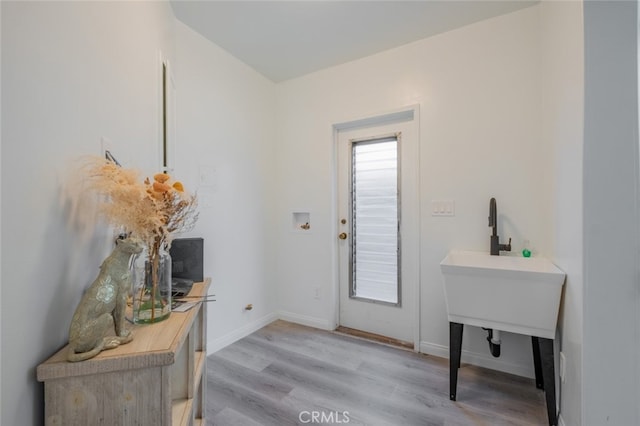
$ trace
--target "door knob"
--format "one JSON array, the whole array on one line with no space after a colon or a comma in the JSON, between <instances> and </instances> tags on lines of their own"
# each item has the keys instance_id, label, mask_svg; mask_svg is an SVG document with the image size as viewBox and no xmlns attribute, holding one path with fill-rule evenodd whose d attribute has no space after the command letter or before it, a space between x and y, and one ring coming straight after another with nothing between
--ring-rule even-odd
<instances>
[{"instance_id":1,"label":"door knob","mask_svg":"<svg viewBox=\"0 0 640 426\"><path fill-rule=\"evenodd\" d=\"M339 234L338 238L342 240L348 239L347 238L347 233L343 232Z\"/></svg>"}]
</instances>

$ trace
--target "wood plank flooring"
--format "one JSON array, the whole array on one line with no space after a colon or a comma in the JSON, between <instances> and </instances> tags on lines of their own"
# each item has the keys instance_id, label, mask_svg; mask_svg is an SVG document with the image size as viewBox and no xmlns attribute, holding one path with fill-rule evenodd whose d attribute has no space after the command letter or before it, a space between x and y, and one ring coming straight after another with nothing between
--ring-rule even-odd
<instances>
[{"instance_id":1,"label":"wood plank flooring","mask_svg":"<svg viewBox=\"0 0 640 426\"><path fill-rule=\"evenodd\" d=\"M277 321L209 356L207 360L207 424L219 426L270 426L328 424L391 426L546 425L544 393L537 389L533 380L468 365L460 367L458 385L458 402L449 401L449 375L448 360L416 353L336 333L319 330L282 321Z\"/></svg>"}]
</instances>

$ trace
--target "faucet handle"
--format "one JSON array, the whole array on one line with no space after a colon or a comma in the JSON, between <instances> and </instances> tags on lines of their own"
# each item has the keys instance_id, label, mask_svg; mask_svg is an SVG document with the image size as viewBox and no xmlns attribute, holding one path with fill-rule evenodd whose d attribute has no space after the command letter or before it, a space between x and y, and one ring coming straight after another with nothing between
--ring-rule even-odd
<instances>
[{"instance_id":1,"label":"faucet handle","mask_svg":"<svg viewBox=\"0 0 640 426\"><path fill-rule=\"evenodd\" d=\"M499 250L502 251L511 251L511 238L509 238L509 240L507 244L499 244Z\"/></svg>"}]
</instances>

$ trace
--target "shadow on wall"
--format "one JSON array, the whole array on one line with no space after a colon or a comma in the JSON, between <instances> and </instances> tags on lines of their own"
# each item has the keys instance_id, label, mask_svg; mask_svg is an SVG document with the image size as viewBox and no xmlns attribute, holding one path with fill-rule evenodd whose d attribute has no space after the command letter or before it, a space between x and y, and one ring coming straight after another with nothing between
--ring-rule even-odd
<instances>
[{"instance_id":1,"label":"shadow on wall","mask_svg":"<svg viewBox=\"0 0 640 426\"><path fill-rule=\"evenodd\" d=\"M17 311L22 312L26 315L31 311L40 311L40 315L34 314L35 321L23 321L22 333L12 336L11 345L15 356L27 350L27 345L34 347L31 339L21 340L24 335L38 336L38 350L33 354L34 359L28 372L28 381L35 380L37 365L67 343L70 323L74 311L85 290L98 274L100 265L112 246L111 231L97 222L94 216L89 213L95 210L81 208L88 205L69 197L68 193L60 189L57 198L53 200L49 209L48 222L44 231L40 253L34 259L39 268L26 276L40 284L31 287L24 298L17 299L16 303L25 305L17 307ZM42 412L44 405L42 392L36 392L35 397L24 400L32 399L34 412Z\"/></svg>"}]
</instances>

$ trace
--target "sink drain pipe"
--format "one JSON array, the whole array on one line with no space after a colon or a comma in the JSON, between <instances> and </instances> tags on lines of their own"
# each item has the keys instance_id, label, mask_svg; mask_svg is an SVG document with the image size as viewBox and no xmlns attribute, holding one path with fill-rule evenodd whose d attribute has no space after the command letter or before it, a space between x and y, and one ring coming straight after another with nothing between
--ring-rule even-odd
<instances>
[{"instance_id":1,"label":"sink drain pipe","mask_svg":"<svg viewBox=\"0 0 640 426\"><path fill-rule=\"evenodd\" d=\"M500 335L500 331L486 328L482 328L488 332L487 341L488 341L491 354L496 358L500 356L500 350L501 344Z\"/></svg>"}]
</instances>

